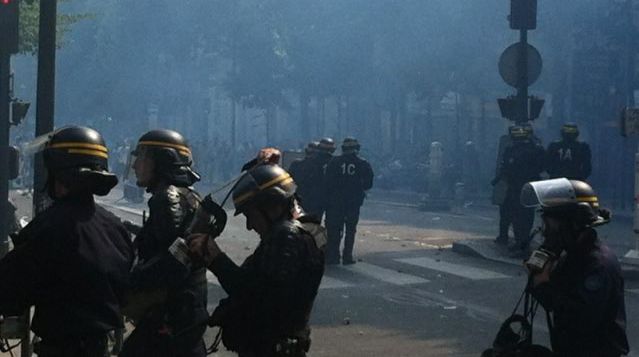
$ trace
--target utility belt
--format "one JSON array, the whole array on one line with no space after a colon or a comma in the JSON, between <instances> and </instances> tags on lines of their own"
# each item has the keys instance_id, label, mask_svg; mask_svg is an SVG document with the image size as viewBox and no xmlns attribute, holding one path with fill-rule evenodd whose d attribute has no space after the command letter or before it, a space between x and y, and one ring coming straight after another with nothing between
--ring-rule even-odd
<instances>
[{"instance_id":1,"label":"utility belt","mask_svg":"<svg viewBox=\"0 0 639 357\"><path fill-rule=\"evenodd\" d=\"M34 352L40 357L104 357L109 355L108 348L108 335L106 333L88 337L79 337L74 339L56 340L43 340L39 341L34 344Z\"/></svg>"}]
</instances>

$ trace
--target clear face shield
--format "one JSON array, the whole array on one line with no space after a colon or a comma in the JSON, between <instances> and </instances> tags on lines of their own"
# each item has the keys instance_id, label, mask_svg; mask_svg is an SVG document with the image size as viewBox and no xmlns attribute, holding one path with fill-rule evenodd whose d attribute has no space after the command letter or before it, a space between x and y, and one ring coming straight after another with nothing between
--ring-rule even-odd
<instances>
[{"instance_id":1,"label":"clear face shield","mask_svg":"<svg viewBox=\"0 0 639 357\"><path fill-rule=\"evenodd\" d=\"M574 188L568 179L564 178L530 182L523 186L520 199L521 204L526 207L535 207L541 210L574 204L578 202ZM552 224L548 226L544 218L541 229L544 239L541 247L533 252L531 256L526 263L529 270L536 273L541 272L548 261L556 259L561 253L565 245L564 236L558 226Z\"/></svg>"},{"instance_id":2,"label":"clear face shield","mask_svg":"<svg viewBox=\"0 0 639 357\"><path fill-rule=\"evenodd\" d=\"M524 185L521 192L520 201L522 205L526 207L549 208L578 203L574 188L568 179L564 178L559 178L556 179L530 182Z\"/></svg>"}]
</instances>

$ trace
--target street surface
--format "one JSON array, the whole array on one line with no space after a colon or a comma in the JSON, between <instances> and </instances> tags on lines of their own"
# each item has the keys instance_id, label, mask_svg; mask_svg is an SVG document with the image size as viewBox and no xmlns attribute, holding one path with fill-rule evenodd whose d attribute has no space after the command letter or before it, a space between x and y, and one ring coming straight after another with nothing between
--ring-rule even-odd
<instances>
[{"instance_id":1,"label":"street surface","mask_svg":"<svg viewBox=\"0 0 639 357\"><path fill-rule=\"evenodd\" d=\"M496 231L496 210L490 207L469 207L459 214L423 212L408 204L390 201L386 198L373 194L363 207L356 245L357 264L350 266L331 266L327 268L316 302L312 318L313 340L310 356L381 356L479 356L482 350L490 347L501 322L510 314L525 285L526 277L523 267L516 264L504 264L453 252L451 246L454 241L464 239L492 239ZM239 264L256 246L259 241L255 233L245 231L243 217L231 217L229 223L219 242L223 250ZM628 336L632 348L639 344L639 280L626 278L626 306L628 318ZM630 223L622 219L602 230L602 237L621 253L632 243ZM123 218L140 222L144 205L133 205L117 199L116 194L102 200L105 206ZM213 310L218 300L226 296L214 276L209 274L209 311ZM540 309L535 325L534 342L548 345L544 311ZM209 328L206 338L209 345L217 330ZM223 349L213 356L234 356ZM629 356L639 356L635 350Z\"/></svg>"}]
</instances>

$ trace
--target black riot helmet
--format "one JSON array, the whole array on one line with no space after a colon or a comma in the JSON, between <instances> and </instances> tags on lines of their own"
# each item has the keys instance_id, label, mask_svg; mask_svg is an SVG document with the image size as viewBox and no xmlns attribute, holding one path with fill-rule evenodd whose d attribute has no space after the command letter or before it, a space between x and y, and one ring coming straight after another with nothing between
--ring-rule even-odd
<instances>
[{"instance_id":1,"label":"black riot helmet","mask_svg":"<svg viewBox=\"0 0 639 357\"><path fill-rule=\"evenodd\" d=\"M55 131L51 134L45 144L43 152L44 164L48 171L47 188L49 194L53 199L53 184L55 180L62 182L71 192L78 191L104 196L109 193L112 188L117 184L118 180L116 176L108 171L108 150L100 133L93 129L87 127L73 126L68 126Z\"/></svg>"},{"instance_id":2,"label":"black riot helmet","mask_svg":"<svg viewBox=\"0 0 639 357\"><path fill-rule=\"evenodd\" d=\"M579 134L579 130L577 124L575 123L565 123L562 127L560 131L561 135L562 138L567 141L574 141L578 138Z\"/></svg>"},{"instance_id":3,"label":"black riot helmet","mask_svg":"<svg viewBox=\"0 0 639 357\"><path fill-rule=\"evenodd\" d=\"M341 148L342 149L342 153L347 154L351 154L359 152L361 146L360 145L358 141L358 140L353 137L346 137L343 141Z\"/></svg>"},{"instance_id":4,"label":"black riot helmet","mask_svg":"<svg viewBox=\"0 0 639 357\"><path fill-rule=\"evenodd\" d=\"M315 155L318 152L320 143L317 141L313 141L308 143L304 150L306 157L311 157Z\"/></svg>"},{"instance_id":5,"label":"black riot helmet","mask_svg":"<svg viewBox=\"0 0 639 357\"><path fill-rule=\"evenodd\" d=\"M571 222L573 226L577 229L599 226L610 222L610 212L600 208L598 198L595 192L589 184L583 181L571 180L564 178L557 179L546 180L527 183L522 189L521 196L521 204L527 207L539 207L544 215L556 218L560 220Z\"/></svg>"},{"instance_id":6,"label":"black riot helmet","mask_svg":"<svg viewBox=\"0 0 639 357\"><path fill-rule=\"evenodd\" d=\"M319 152L328 153L328 154L332 154L335 152L336 148L335 143L333 139L329 137L325 137L320 140L318 148Z\"/></svg>"},{"instance_id":7,"label":"black riot helmet","mask_svg":"<svg viewBox=\"0 0 639 357\"><path fill-rule=\"evenodd\" d=\"M296 185L289 173L279 166L274 164L261 164L249 170L242 176L233 190L232 195L236 211L235 215L242 213L249 207L256 207L262 210L267 210L271 205L275 205L293 201L296 189Z\"/></svg>"},{"instance_id":8,"label":"black riot helmet","mask_svg":"<svg viewBox=\"0 0 639 357\"><path fill-rule=\"evenodd\" d=\"M163 180L167 183L181 187L189 186L200 180L200 176L191 167L193 160L191 150L185 138L179 133L172 130L161 129L150 131L141 136L134 151L131 153L135 156L141 158L150 158L154 164L154 170L155 180Z\"/></svg>"}]
</instances>

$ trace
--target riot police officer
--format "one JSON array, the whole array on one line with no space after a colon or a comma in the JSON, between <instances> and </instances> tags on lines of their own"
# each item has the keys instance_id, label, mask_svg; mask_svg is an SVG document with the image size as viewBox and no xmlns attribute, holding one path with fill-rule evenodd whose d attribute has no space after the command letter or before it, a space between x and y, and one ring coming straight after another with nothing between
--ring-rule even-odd
<instances>
[{"instance_id":1,"label":"riot police officer","mask_svg":"<svg viewBox=\"0 0 639 357\"><path fill-rule=\"evenodd\" d=\"M137 184L152 194L148 202L149 216L134 240L138 261L132 272L134 293L131 297L127 311L136 320L136 327L124 344L121 356L206 356L203 338L205 327L202 322L207 320L207 291L205 269L191 267L184 258L186 248L185 231L192 220L200 201L198 193L190 186L199 180L199 176L191 168L193 161L190 147L182 135L172 130L152 130L141 136L134 151L133 168L137 178Z\"/></svg>"},{"instance_id":2,"label":"riot police officer","mask_svg":"<svg viewBox=\"0 0 639 357\"><path fill-rule=\"evenodd\" d=\"M581 180L585 180L591 175L591 151L588 144L577 140L579 133L578 126L574 123L565 123L561 129L561 135L562 139L554 142L549 145L546 153L546 170L551 178L565 177L570 179Z\"/></svg>"},{"instance_id":3,"label":"riot police officer","mask_svg":"<svg viewBox=\"0 0 639 357\"><path fill-rule=\"evenodd\" d=\"M328 166L326 176L328 201L326 222L328 233L327 264L339 264L340 257L339 250L343 235L344 239L344 246L342 254L342 263L346 265L355 263L353 256L353 250L357 226L359 219L360 209L366 195L366 191L372 188L373 182L373 172L369 163L358 155L361 146L355 138L346 137L342 145L342 155L338 156L331 160Z\"/></svg>"},{"instance_id":4,"label":"riot police officer","mask_svg":"<svg viewBox=\"0 0 639 357\"><path fill-rule=\"evenodd\" d=\"M293 161L290 165L288 170L295 181L297 185L297 194L300 200L304 201L306 197L312 197L313 181L313 177L311 177L312 170L311 166L318 152L319 142L315 141L308 143L305 149L305 154L304 158Z\"/></svg>"},{"instance_id":5,"label":"riot police officer","mask_svg":"<svg viewBox=\"0 0 639 357\"><path fill-rule=\"evenodd\" d=\"M4 284L0 297L0 315L21 315L29 306L36 306L31 328L42 340L34 346L38 356L104 356L107 352L108 332L124 326L119 306L128 285L129 271L133 262L133 250L128 232L119 219L94 202L94 195L106 195L117 183L117 177L108 171L108 151L100 134L95 130L84 127L71 126L54 131L44 146L44 163L48 172L46 190L53 201L52 205L36 216L17 236L15 248L0 261L0 278Z\"/></svg>"},{"instance_id":6,"label":"riot police officer","mask_svg":"<svg viewBox=\"0 0 639 357\"><path fill-rule=\"evenodd\" d=\"M335 150L335 144L332 138L327 137L321 139L318 146L317 152L313 159L309 160L309 164L306 169L308 179L308 183L303 182L303 191L301 191L301 205L308 214L316 216L321 220L326 208L327 200L326 202L325 178L327 167L329 162L332 158Z\"/></svg>"},{"instance_id":7,"label":"riot police officer","mask_svg":"<svg viewBox=\"0 0 639 357\"><path fill-rule=\"evenodd\" d=\"M521 198L522 204L531 207L540 207L542 211L544 243L527 263L532 281L531 293L552 316L550 327L552 349L558 357L615 357L627 354L629 350L628 342L625 331L626 319L624 297L624 284L619 263L613 252L599 240L595 228L610 221L609 211L600 209L597 195L591 187L585 182L561 178L528 183L524 187Z\"/></svg>"},{"instance_id":8,"label":"riot police officer","mask_svg":"<svg viewBox=\"0 0 639 357\"><path fill-rule=\"evenodd\" d=\"M509 237L509 231L512 224L512 214L508 210L508 206L505 201L507 187L507 183L504 178L500 177L500 173L502 169L504 151L512 144L512 132L515 127L514 125L508 127L508 133L503 135L499 138L495 170L495 176L491 182L492 187L493 185L492 200L492 204L499 206L499 233L495 241L498 244L507 244Z\"/></svg>"},{"instance_id":9,"label":"riot police officer","mask_svg":"<svg viewBox=\"0 0 639 357\"><path fill-rule=\"evenodd\" d=\"M259 165L248 171L240 180L233 192L233 199L237 215L241 213L246 217L246 228L259 234L260 243L253 253L239 267L220 249L214 240L204 235L195 235L189 238L191 257L196 264L202 264L215 274L223 288L229 296L221 301L213 314L209 324L222 327L222 340L226 348L236 352L242 357L304 357L310 346L310 336L309 319L313 304L324 270L324 255L322 250L326 240L325 232L318 222L310 217L295 218L295 183L289 174L277 165L267 163Z\"/></svg>"},{"instance_id":10,"label":"riot police officer","mask_svg":"<svg viewBox=\"0 0 639 357\"><path fill-rule=\"evenodd\" d=\"M512 144L505 149L497 178L494 180L504 180L507 186L505 197L502 206L501 214L510 216L508 220L512 222L516 242L510 246L514 256L520 257L526 254L530 240L530 233L534 220L534 210L521 205L519 201L522 186L529 181L538 180L543 169L544 151L543 147L535 141L530 132L521 126L515 126L509 131L512 138ZM497 243L506 244L508 236L503 236L501 231Z\"/></svg>"}]
</instances>

